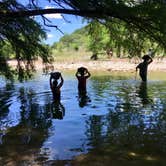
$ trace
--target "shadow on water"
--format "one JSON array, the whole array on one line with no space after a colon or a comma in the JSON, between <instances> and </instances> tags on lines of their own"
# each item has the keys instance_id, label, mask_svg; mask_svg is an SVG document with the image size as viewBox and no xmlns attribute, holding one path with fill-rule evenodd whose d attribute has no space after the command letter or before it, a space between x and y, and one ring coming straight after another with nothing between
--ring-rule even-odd
<instances>
[{"instance_id":1,"label":"shadow on water","mask_svg":"<svg viewBox=\"0 0 166 166\"><path fill-rule=\"evenodd\" d=\"M74 77L68 77L66 74L64 87L62 89L62 98L61 103L52 102L52 95L49 88L48 79L45 75L39 79L37 78L28 82L9 85L0 88L0 165L92 165L137 166L141 164L144 166L155 166L157 165L164 166L166 162L165 155L166 157L166 81L150 81L146 84L139 81L133 80L129 77L117 76L99 76L93 77L88 81L87 94L77 94L77 81Z\"/></svg>"}]
</instances>

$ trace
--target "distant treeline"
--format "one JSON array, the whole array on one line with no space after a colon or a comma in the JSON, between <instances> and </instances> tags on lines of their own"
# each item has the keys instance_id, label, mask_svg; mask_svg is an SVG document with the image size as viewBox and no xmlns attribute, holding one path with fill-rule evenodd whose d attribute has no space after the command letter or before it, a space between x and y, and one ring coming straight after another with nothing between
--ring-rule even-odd
<instances>
[{"instance_id":1,"label":"distant treeline","mask_svg":"<svg viewBox=\"0 0 166 166\"><path fill-rule=\"evenodd\" d=\"M87 52L91 52L93 57L94 56L98 55L102 56L106 56L105 55L109 57L112 56L121 58L125 57L129 58L136 57L140 57L147 53L150 48L152 49L155 54L155 57L161 57L165 56L165 49L163 48L158 44L145 37L142 33L135 33L124 28L124 27L125 26L112 23L110 26L106 26L96 21L93 21L86 26L73 32L72 34L65 34L59 41L54 43L50 46L43 44L51 52L54 57L56 57L56 54L70 51L75 52L80 52L82 51ZM9 42L5 42L2 47L1 50L1 55L5 55L5 59L14 59L15 57L15 52Z\"/></svg>"},{"instance_id":2,"label":"distant treeline","mask_svg":"<svg viewBox=\"0 0 166 166\"><path fill-rule=\"evenodd\" d=\"M55 42L51 47L51 52L52 50L54 56L56 56L56 53L64 52L69 51L76 51L76 52L84 50L85 51L92 52L92 56L93 55L99 54L100 56L104 55L117 57L121 58L126 57L130 58L135 57L140 57L147 53L149 49L152 49L155 54L153 54L157 57L161 56L160 57L165 55L165 49L157 43L151 40L142 33L137 32L139 33L132 32L132 30L126 29L125 28L122 24L112 23L108 25L104 25L96 21L93 21L86 26L82 28L77 30L71 34L67 34L62 37L59 41L60 42Z\"/></svg>"}]
</instances>

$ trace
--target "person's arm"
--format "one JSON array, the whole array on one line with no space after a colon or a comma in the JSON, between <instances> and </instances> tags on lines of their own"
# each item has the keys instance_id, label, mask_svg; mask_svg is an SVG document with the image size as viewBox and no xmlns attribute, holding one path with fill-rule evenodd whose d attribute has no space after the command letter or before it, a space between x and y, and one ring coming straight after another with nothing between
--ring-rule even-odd
<instances>
[{"instance_id":1,"label":"person's arm","mask_svg":"<svg viewBox=\"0 0 166 166\"><path fill-rule=\"evenodd\" d=\"M50 76L50 80L49 81L51 90L52 88L52 76Z\"/></svg>"},{"instance_id":2,"label":"person's arm","mask_svg":"<svg viewBox=\"0 0 166 166\"><path fill-rule=\"evenodd\" d=\"M136 67L136 73L139 67L140 69L140 64L139 63Z\"/></svg>"},{"instance_id":3,"label":"person's arm","mask_svg":"<svg viewBox=\"0 0 166 166\"><path fill-rule=\"evenodd\" d=\"M86 78L88 78L92 75L90 73L86 68L86 75L87 73Z\"/></svg>"},{"instance_id":4,"label":"person's arm","mask_svg":"<svg viewBox=\"0 0 166 166\"><path fill-rule=\"evenodd\" d=\"M91 75L89 71L87 71L87 77L88 79Z\"/></svg>"},{"instance_id":5,"label":"person's arm","mask_svg":"<svg viewBox=\"0 0 166 166\"><path fill-rule=\"evenodd\" d=\"M61 74L60 79L61 79L59 85L57 86L59 89L63 86L64 80Z\"/></svg>"},{"instance_id":6,"label":"person's arm","mask_svg":"<svg viewBox=\"0 0 166 166\"><path fill-rule=\"evenodd\" d=\"M149 61L148 59L148 64L149 64L153 62L153 59L150 57Z\"/></svg>"},{"instance_id":7,"label":"person's arm","mask_svg":"<svg viewBox=\"0 0 166 166\"><path fill-rule=\"evenodd\" d=\"M79 75L79 74L78 69L75 75L78 79Z\"/></svg>"}]
</instances>

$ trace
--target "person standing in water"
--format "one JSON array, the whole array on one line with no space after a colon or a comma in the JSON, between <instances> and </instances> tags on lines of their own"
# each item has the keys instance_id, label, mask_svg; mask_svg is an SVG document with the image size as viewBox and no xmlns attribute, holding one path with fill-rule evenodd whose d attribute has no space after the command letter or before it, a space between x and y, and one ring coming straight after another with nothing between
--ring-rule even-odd
<instances>
[{"instance_id":1,"label":"person standing in water","mask_svg":"<svg viewBox=\"0 0 166 166\"><path fill-rule=\"evenodd\" d=\"M143 61L144 62L142 62L136 66L136 73L139 68L139 74L142 80L142 81L146 82L147 80L147 75L148 65L153 61L151 57L149 55L145 55L142 57Z\"/></svg>"},{"instance_id":2,"label":"person standing in water","mask_svg":"<svg viewBox=\"0 0 166 166\"><path fill-rule=\"evenodd\" d=\"M60 102L61 96L61 88L63 85L64 81L62 76L60 72L53 72L55 73L51 73L50 80L50 88L52 92L54 101L59 102ZM58 84L58 79L60 79L60 81Z\"/></svg>"},{"instance_id":3,"label":"person standing in water","mask_svg":"<svg viewBox=\"0 0 166 166\"><path fill-rule=\"evenodd\" d=\"M79 93L86 93L86 82L87 80L91 75L88 70L88 69L84 67L79 67L81 68L78 68L76 73L75 76L77 77L78 81L78 89Z\"/></svg>"}]
</instances>

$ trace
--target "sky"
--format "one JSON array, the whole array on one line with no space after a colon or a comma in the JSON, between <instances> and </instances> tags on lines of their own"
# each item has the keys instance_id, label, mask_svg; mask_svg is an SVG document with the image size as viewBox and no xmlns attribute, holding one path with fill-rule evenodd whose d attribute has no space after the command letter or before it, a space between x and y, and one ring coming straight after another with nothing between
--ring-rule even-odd
<instances>
[{"instance_id":1,"label":"sky","mask_svg":"<svg viewBox=\"0 0 166 166\"><path fill-rule=\"evenodd\" d=\"M81 28L87 24L84 19L84 21L83 22L83 18L78 16L70 15L63 15L63 16L60 14L48 14L43 16L47 17L47 18L52 22L47 24L56 25L60 30L64 33L62 33L55 28L47 27L45 25L47 36L47 40L43 42L45 42L47 44L51 45L55 42L59 41L60 38L65 34L70 34L76 30L77 29ZM40 0L37 2L40 2L40 6L44 9L46 9L56 7L55 4L49 3L45 0ZM37 16L36 19L38 21L42 23L43 25L43 19L42 21L41 17ZM28 3L28 0L25 0L20 2L23 3L24 1L25 5L27 1ZM58 6L57 8L59 8Z\"/></svg>"},{"instance_id":2,"label":"sky","mask_svg":"<svg viewBox=\"0 0 166 166\"><path fill-rule=\"evenodd\" d=\"M59 14L50 14L46 16L52 23L50 24L54 25L59 26L57 27L61 30L60 31L55 28L50 27L46 27L45 25L47 36L47 40L43 42L45 42L47 44L51 45L55 42L59 41L60 38L65 34L70 34L76 30L77 29L81 28L87 24L84 20L83 22L83 18L77 16L69 15L62 15L65 17L65 21L64 18ZM40 21L42 21L41 19ZM63 32L60 32L61 31Z\"/></svg>"},{"instance_id":3,"label":"sky","mask_svg":"<svg viewBox=\"0 0 166 166\"><path fill-rule=\"evenodd\" d=\"M47 36L47 40L43 41L45 43L51 45L55 42L58 42L61 37L63 37L64 34L70 34L76 30L77 29L81 28L87 24L83 19L82 17L71 15L63 15L63 18L61 14L50 14L46 15L43 15L47 18L52 22L47 24L49 24L57 26L63 33L62 33L55 28L49 27L44 27L46 30ZM54 3L50 0L51 2L52 3L48 3L48 0L36 0L38 6L39 6L43 9L54 8L52 7L57 8L55 7L60 8L54 4L56 3ZM18 0L18 2L26 6L29 2L29 0ZM36 16L35 19L42 24L44 24L43 21L40 16Z\"/></svg>"}]
</instances>

